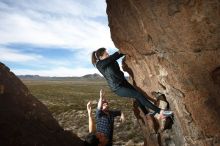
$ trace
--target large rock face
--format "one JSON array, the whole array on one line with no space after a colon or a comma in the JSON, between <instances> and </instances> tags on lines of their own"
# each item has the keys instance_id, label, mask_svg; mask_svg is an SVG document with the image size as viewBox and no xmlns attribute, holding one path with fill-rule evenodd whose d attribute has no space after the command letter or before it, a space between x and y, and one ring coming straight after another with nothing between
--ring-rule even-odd
<instances>
[{"instance_id":1,"label":"large rock face","mask_svg":"<svg viewBox=\"0 0 220 146\"><path fill-rule=\"evenodd\" d=\"M165 94L166 98L169 103L171 109L175 112L174 121L172 128L156 135L157 130L151 128L152 124L149 119L142 121L143 130L145 134L145 145L174 145L205 146L220 145L220 52L220 1L214 0L134 0L107 0L107 11L112 39L115 44L126 56L124 63L124 69L129 72L136 87L149 95L153 92L159 92Z\"/></svg>"},{"instance_id":2,"label":"large rock face","mask_svg":"<svg viewBox=\"0 0 220 146\"><path fill-rule=\"evenodd\" d=\"M59 125L57 121L53 118L51 113L48 110L46 106L45 106L34 97L30 93L27 88L4 64L0 63L0 145L3 146L83 146L83 141L79 139L76 135L74 135L69 132L63 130Z\"/></svg>"}]
</instances>

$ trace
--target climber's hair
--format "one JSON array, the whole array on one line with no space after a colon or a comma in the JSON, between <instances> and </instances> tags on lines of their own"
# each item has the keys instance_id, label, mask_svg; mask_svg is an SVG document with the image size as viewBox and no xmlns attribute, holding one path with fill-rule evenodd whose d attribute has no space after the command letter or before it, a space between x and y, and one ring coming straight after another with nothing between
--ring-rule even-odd
<instances>
[{"instance_id":1,"label":"climber's hair","mask_svg":"<svg viewBox=\"0 0 220 146\"><path fill-rule=\"evenodd\" d=\"M98 146L99 142L99 140L96 136L95 133L89 133L86 137L84 143L85 146Z\"/></svg>"},{"instance_id":2,"label":"climber's hair","mask_svg":"<svg viewBox=\"0 0 220 146\"><path fill-rule=\"evenodd\" d=\"M93 65L95 66L95 64L101 59L99 57L103 55L106 50L106 48L100 48L97 50L92 52L92 55L91 60Z\"/></svg>"}]
</instances>

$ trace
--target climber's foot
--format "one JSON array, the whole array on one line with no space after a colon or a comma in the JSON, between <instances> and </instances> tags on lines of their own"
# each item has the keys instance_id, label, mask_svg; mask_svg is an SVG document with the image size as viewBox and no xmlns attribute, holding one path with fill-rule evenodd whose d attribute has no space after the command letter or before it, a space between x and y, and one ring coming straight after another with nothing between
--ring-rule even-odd
<instances>
[{"instance_id":1,"label":"climber's foot","mask_svg":"<svg viewBox=\"0 0 220 146\"><path fill-rule=\"evenodd\" d=\"M159 120L162 120L167 118L168 117L172 117L173 113L173 111L165 110L161 110L159 114L155 114L155 116L154 117Z\"/></svg>"},{"instance_id":2,"label":"climber's foot","mask_svg":"<svg viewBox=\"0 0 220 146\"><path fill-rule=\"evenodd\" d=\"M171 117L173 115L173 111L167 110L161 110L160 114L161 114L165 117Z\"/></svg>"}]
</instances>

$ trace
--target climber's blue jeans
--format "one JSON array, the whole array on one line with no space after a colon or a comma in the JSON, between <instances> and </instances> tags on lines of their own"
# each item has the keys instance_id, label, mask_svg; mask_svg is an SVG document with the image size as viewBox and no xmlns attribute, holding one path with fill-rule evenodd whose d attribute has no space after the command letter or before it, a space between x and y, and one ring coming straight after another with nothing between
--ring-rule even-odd
<instances>
[{"instance_id":1,"label":"climber's blue jeans","mask_svg":"<svg viewBox=\"0 0 220 146\"><path fill-rule=\"evenodd\" d=\"M124 84L120 86L121 87L114 92L119 96L123 97L127 97L136 99L138 105L145 114L150 113L146 110L145 106L146 107L154 111L154 114L159 113L161 109L156 106L152 103L141 93L134 88L131 84L127 82L127 83Z\"/></svg>"}]
</instances>

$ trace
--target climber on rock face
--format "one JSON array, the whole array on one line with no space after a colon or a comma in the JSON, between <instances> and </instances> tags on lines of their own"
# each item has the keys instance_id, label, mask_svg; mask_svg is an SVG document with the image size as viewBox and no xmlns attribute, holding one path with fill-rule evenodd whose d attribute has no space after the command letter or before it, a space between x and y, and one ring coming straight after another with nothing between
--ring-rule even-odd
<instances>
[{"instance_id":1,"label":"climber on rock face","mask_svg":"<svg viewBox=\"0 0 220 146\"><path fill-rule=\"evenodd\" d=\"M119 65L117 61L120 58L124 56L124 54L120 53L120 51L113 53L115 54L109 55L108 53L106 49L107 48L99 48L99 49L93 52L92 55L92 64L97 68L107 81L108 84L112 91L118 95L118 96L125 97L135 98L137 102L138 105L144 113L146 116L149 112L146 110L145 106L146 107L154 111L153 114L157 119L163 119L172 115L173 113L172 111L164 110L161 109L156 106L147 99L143 94L138 91L125 79L124 74L120 69Z\"/></svg>"},{"instance_id":2,"label":"climber on rock face","mask_svg":"<svg viewBox=\"0 0 220 146\"><path fill-rule=\"evenodd\" d=\"M102 90L100 90L100 97L96 111L96 128L92 115L91 102L88 102L87 104L87 108L89 119L89 136L88 134L85 141L85 145L88 146L112 146L113 133L114 123L114 118L118 116L121 116L120 119L123 123L124 121L124 115L121 111L117 110L109 110L109 104L107 100L105 99L104 98L104 91Z\"/></svg>"}]
</instances>

